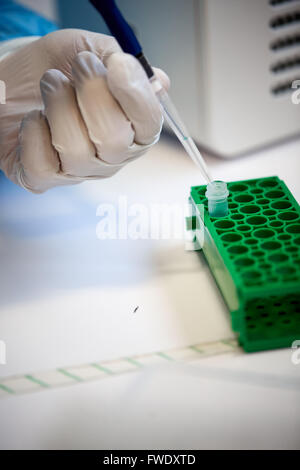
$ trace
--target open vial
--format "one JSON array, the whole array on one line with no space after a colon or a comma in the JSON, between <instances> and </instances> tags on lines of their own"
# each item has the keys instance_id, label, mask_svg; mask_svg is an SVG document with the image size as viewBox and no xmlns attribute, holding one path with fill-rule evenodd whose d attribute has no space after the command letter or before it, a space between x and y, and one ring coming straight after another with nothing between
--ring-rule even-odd
<instances>
[{"instance_id":1,"label":"open vial","mask_svg":"<svg viewBox=\"0 0 300 470\"><path fill-rule=\"evenodd\" d=\"M220 181L214 181L207 184L207 189L205 195L208 201L208 212L211 217L224 217L228 215L228 198L229 192L227 188L227 183Z\"/></svg>"}]
</instances>

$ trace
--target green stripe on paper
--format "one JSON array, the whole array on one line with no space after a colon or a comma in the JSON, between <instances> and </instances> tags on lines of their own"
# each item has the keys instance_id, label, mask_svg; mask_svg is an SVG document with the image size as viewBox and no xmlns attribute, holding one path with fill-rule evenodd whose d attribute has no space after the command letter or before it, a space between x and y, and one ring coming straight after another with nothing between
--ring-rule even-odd
<instances>
[{"instance_id":1,"label":"green stripe on paper","mask_svg":"<svg viewBox=\"0 0 300 470\"><path fill-rule=\"evenodd\" d=\"M64 369L60 369L62 368L56 370L61 373L67 377L68 377L78 382L82 382L83 380L79 377L69 372Z\"/></svg>"},{"instance_id":2,"label":"green stripe on paper","mask_svg":"<svg viewBox=\"0 0 300 470\"><path fill-rule=\"evenodd\" d=\"M47 388L51 386L42 381L38 379L37 379L31 375L25 375L25 378L34 383L44 388Z\"/></svg>"}]
</instances>

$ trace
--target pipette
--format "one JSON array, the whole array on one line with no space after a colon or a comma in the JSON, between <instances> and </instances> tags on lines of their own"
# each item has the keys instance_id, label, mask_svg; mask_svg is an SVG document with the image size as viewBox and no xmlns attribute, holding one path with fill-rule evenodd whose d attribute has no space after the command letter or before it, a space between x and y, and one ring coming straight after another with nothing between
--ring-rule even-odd
<instances>
[{"instance_id":1,"label":"pipette","mask_svg":"<svg viewBox=\"0 0 300 470\"><path fill-rule=\"evenodd\" d=\"M192 138L188 133L174 105L167 92L156 77L152 68L143 53L142 48L137 39L132 29L126 21L116 4L114 0L89 0L102 16L112 34L117 40L124 52L134 55L139 61L143 67L161 104L164 116L169 125L183 146L190 157L199 168L207 183L213 182L205 162Z\"/></svg>"}]
</instances>

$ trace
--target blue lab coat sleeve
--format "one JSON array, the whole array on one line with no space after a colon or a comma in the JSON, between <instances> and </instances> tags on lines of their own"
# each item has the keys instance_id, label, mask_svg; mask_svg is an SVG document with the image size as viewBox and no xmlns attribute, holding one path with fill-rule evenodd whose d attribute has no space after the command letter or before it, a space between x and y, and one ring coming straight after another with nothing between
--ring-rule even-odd
<instances>
[{"instance_id":1,"label":"blue lab coat sleeve","mask_svg":"<svg viewBox=\"0 0 300 470\"><path fill-rule=\"evenodd\" d=\"M56 25L33 11L18 4L12 0L0 0L0 41L3 41L20 37L33 36L42 36L58 29Z\"/></svg>"}]
</instances>

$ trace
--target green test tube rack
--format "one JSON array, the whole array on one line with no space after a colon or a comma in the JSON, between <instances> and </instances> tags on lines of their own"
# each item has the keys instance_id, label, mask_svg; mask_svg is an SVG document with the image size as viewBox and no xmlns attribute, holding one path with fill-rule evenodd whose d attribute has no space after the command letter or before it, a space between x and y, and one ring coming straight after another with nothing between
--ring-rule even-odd
<instances>
[{"instance_id":1,"label":"green test tube rack","mask_svg":"<svg viewBox=\"0 0 300 470\"><path fill-rule=\"evenodd\" d=\"M283 181L276 177L269 177L228 183L229 197L229 214L225 217L214 218L209 216L205 194L207 186L196 186L191 188L190 201L192 205L192 227L215 279L230 311L232 328L237 333L240 345L248 352L285 347L291 347L293 342L300 339L300 207Z\"/></svg>"}]
</instances>

